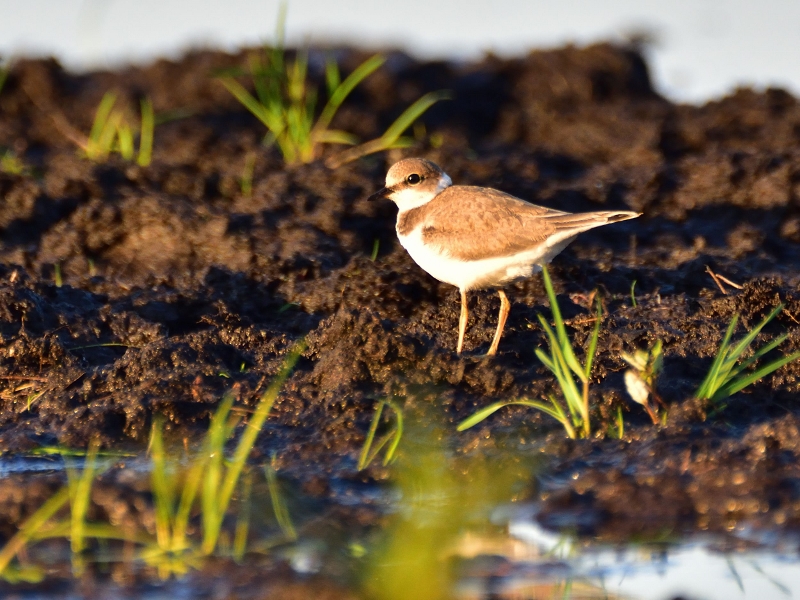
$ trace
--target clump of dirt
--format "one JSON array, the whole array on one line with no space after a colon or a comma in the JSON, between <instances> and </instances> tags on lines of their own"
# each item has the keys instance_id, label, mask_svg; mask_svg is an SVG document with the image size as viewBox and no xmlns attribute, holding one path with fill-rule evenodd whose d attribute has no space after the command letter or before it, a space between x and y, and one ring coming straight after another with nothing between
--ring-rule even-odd
<instances>
[{"instance_id":1,"label":"clump of dirt","mask_svg":"<svg viewBox=\"0 0 800 600\"><path fill-rule=\"evenodd\" d=\"M704 106L674 105L652 89L646 65L637 50L604 44L539 52L512 61L489 57L475 64L421 63L399 53L355 91L332 125L367 138L379 135L408 104L425 92L450 88L454 97L425 113L415 146L329 170L321 163L286 167L275 148L262 146L263 128L211 75L219 69L244 65L247 56L202 52L140 68L73 76L51 60L17 61L0 95L0 146L13 150L27 168L22 174L0 173L0 450L20 452L46 444L84 446L94 436L110 447L142 442L156 413L177 430L203 427L224 392L235 388L239 404L252 407L297 339L309 344L277 405L261 450L279 450L284 462L333 469L360 449L376 399L395 397L438 406L451 424L496 399L545 396L555 384L533 352L544 343L535 315L548 312L538 277L508 288L514 305L497 358L479 358L489 346L499 304L493 292L471 293L465 357L455 355L458 291L427 276L395 241L393 205L367 202L394 159L422 155L442 165L456 183L491 186L540 204L565 210L628 209L644 212L641 218L585 233L551 265L562 309L580 343L592 332L587 295L598 288L606 309L593 379L596 431L604 433L621 406L627 425L624 442L601 439L563 444L554 424L536 413L507 409L479 428L452 438L456 447L480 448L489 432L520 427L528 437L548 435L556 472L578 473L555 490L545 489L544 519L565 509L593 511L592 532L609 535L672 528L725 530L735 518L795 527L800 523L797 484L800 363L785 366L711 414L692 398L734 313L750 328L781 301L787 307L764 333L790 332L782 351L800 350L800 150L800 103L784 90L741 90ZM102 95L111 88L129 108L147 94L163 121L156 128L153 164L142 168L114 158L99 164L83 159L64 131L88 131ZM663 339L666 365L659 388L671 412L666 424L657 428L623 393L621 352L648 345ZM708 267L745 287L722 294L706 271ZM255 158L252 192L247 194L240 180L251 156ZM352 69L366 55L350 50L342 53L343 69ZM636 307L629 299L635 281Z\"/></svg>"}]
</instances>

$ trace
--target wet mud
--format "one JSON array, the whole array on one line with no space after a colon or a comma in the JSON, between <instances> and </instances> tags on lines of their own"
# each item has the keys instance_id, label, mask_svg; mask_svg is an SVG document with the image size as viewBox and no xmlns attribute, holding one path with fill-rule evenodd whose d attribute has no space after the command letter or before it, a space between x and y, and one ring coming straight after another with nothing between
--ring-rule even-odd
<instances>
[{"instance_id":1,"label":"wet mud","mask_svg":"<svg viewBox=\"0 0 800 600\"><path fill-rule=\"evenodd\" d=\"M477 64L421 63L398 53L351 95L332 125L368 139L378 136L408 104L427 91L450 89L454 99L433 106L416 129L414 145L330 170L321 163L285 167L276 149L262 146L263 127L212 77L217 70L245 64L246 56L201 52L139 68L74 76L47 59L16 61L0 94L0 147L12 150L26 166L22 174L0 173L0 451L19 454L43 446L84 447L97 436L106 448L143 447L154 415L162 415L176 438L204 430L222 395L232 390L243 410L253 406L297 340L309 344L273 411L258 448L262 458L276 452L284 469L324 496L332 476L351 477L377 400L389 397L406 404L409 417L435 414L452 433L447 440L456 453L490 453L499 437L512 438L548 465L530 492L542 501L541 522L609 539L704 530L724 532L739 523L794 529L800 528L800 363L786 365L714 410L693 399L734 313L741 315L740 335L782 301L786 308L765 330L763 339L788 331L782 352L800 351L800 103L783 89L742 90L702 106L674 105L653 90L643 56L634 48L598 45L536 52L513 61L489 57ZM513 306L497 358L485 359L500 304L494 291L470 292L471 318L463 357L455 355L459 293L419 269L395 239L393 205L367 202L392 162L404 156L424 156L440 164L457 183L495 187L542 205L569 211L620 209L642 211L643 217L583 234L552 263L551 271L570 330L582 345L592 331L590 294L598 289L605 309L591 389L595 437L570 442L554 421L530 410L505 409L474 429L456 434L456 423L491 402L519 397L541 398L554 391L555 380L533 354L546 344L536 314L550 314L539 276L506 289ZM100 99L111 88L133 112L144 94L152 98L157 116L153 164L142 168L115 157L98 164L81 157L68 135L69 126L87 133ZM657 387L670 412L665 424L657 427L624 393L622 352L646 347L659 339L664 340L665 366ZM17 508L2 511L7 532L46 495L32 488L29 494L5 494ZM367 55L345 50L338 55L346 72ZM720 291L706 268L744 286ZM248 160L255 160L251 194L240 185ZM618 406L626 420L623 440L612 439ZM323 82L321 55L311 54L312 76Z\"/></svg>"}]
</instances>

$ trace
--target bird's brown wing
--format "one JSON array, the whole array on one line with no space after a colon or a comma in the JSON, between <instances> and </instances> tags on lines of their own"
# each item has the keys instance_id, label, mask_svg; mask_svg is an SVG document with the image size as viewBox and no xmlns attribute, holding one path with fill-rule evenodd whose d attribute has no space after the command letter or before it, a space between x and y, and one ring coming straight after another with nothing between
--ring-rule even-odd
<instances>
[{"instance_id":1,"label":"bird's brown wing","mask_svg":"<svg viewBox=\"0 0 800 600\"><path fill-rule=\"evenodd\" d=\"M444 190L425 206L422 235L425 243L439 248L451 256L463 260L475 260L515 254L543 243L559 229L559 222L549 222L548 217L568 218L569 214L528 203L511 195L488 188L453 186Z\"/></svg>"},{"instance_id":2,"label":"bird's brown wing","mask_svg":"<svg viewBox=\"0 0 800 600\"><path fill-rule=\"evenodd\" d=\"M422 234L424 242L438 248L453 257L463 260L477 260L511 255L532 249L541 244L560 244L580 233L596 227L638 217L639 213L628 211L601 211L581 213L569 213L531 204L508 194L488 188L461 186L450 186L418 210L422 213L416 218L423 224Z\"/></svg>"}]
</instances>

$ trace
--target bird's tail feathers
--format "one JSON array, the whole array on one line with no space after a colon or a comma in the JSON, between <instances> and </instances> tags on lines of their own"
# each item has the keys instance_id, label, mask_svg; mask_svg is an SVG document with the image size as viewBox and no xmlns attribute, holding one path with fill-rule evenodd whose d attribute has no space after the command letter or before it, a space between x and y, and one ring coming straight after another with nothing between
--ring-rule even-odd
<instances>
[{"instance_id":1,"label":"bird's tail feathers","mask_svg":"<svg viewBox=\"0 0 800 600\"><path fill-rule=\"evenodd\" d=\"M583 231L600 226L619 222L635 218L642 214L630 211L598 211L594 212L552 215L544 218L550 223L560 230L572 230L578 232Z\"/></svg>"}]
</instances>

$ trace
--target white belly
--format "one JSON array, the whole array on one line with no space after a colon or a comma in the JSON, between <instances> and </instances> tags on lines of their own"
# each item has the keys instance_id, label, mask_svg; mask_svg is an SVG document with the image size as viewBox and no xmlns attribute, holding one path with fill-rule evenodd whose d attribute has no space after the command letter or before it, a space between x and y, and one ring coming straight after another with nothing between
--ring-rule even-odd
<instances>
[{"instance_id":1,"label":"white belly","mask_svg":"<svg viewBox=\"0 0 800 600\"><path fill-rule=\"evenodd\" d=\"M541 265L548 263L576 237L572 236L566 239L549 241L513 255L470 261L459 260L422 243L422 227L418 227L406 236L398 234L399 241L418 265L437 280L456 286L463 290L477 289L501 285L517 279L528 277L541 270Z\"/></svg>"}]
</instances>

